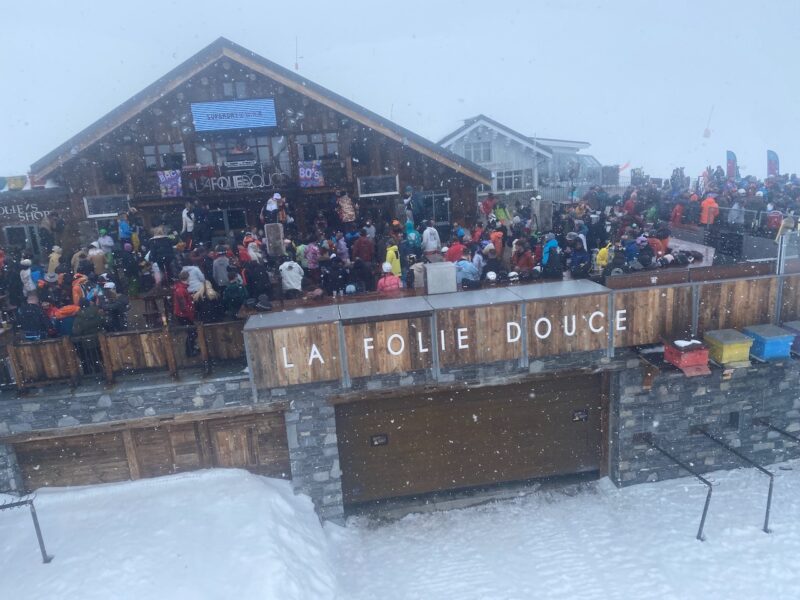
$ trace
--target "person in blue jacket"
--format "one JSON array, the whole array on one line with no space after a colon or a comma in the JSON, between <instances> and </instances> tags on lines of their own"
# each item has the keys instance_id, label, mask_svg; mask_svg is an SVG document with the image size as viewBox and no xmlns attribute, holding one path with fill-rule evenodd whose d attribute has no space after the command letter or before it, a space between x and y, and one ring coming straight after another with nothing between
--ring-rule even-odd
<instances>
[{"instance_id":1,"label":"person in blue jacket","mask_svg":"<svg viewBox=\"0 0 800 600\"><path fill-rule=\"evenodd\" d=\"M559 279L563 278L563 274L561 256L559 253L559 246L554 233L548 233L545 237L546 242L543 249L542 256L542 276L546 278L555 278Z\"/></svg>"}]
</instances>

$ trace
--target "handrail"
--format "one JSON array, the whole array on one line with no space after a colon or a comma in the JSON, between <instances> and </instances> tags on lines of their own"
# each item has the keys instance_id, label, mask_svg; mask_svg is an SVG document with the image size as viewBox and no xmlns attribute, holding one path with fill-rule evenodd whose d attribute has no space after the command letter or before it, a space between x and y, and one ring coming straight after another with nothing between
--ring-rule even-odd
<instances>
[{"instance_id":1,"label":"handrail","mask_svg":"<svg viewBox=\"0 0 800 600\"><path fill-rule=\"evenodd\" d=\"M769 471L748 457L734 449L723 441L713 436L703 427L699 427L695 430L716 443L743 461L769 477L769 485L768 496L763 529L764 533L771 533L769 526L769 521L774 480L774 474Z\"/></svg>"},{"instance_id":2,"label":"handrail","mask_svg":"<svg viewBox=\"0 0 800 600\"><path fill-rule=\"evenodd\" d=\"M51 562L54 557L47 554L37 514L35 509L34 502L35 496L25 496L18 500L14 500L6 502L0 502L0 510L12 509L28 505L29 507L42 558L43 563L47 564Z\"/></svg>"},{"instance_id":3,"label":"handrail","mask_svg":"<svg viewBox=\"0 0 800 600\"><path fill-rule=\"evenodd\" d=\"M700 541L705 541L704 530L706 519L710 504L713 488L711 483L694 470L688 465L678 459L673 455L657 445L651 435L647 441L650 446L665 456L670 460L702 482L708 489L701 518L697 534L696 539Z\"/></svg>"},{"instance_id":4,"label":"handrail","mask_svg":"<svg viewBox=\"0 0 800 600\"><path fill-rule=\"evenodd\" d=\"M764 418L755 418L753 422L764 426L796 442L800 442L800 437L792 434L785 430L773 425L768 419Z\"/></svg>"}]
</instances>

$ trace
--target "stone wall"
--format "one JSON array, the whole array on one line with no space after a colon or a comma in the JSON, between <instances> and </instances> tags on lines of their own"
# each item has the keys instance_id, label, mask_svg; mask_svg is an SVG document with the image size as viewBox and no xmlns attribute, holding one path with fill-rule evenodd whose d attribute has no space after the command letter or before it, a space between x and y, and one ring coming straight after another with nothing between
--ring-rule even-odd
<instances>
[{"instance_id":1,"label":"stone wall","mask_svg":"<svg viewBox=\"0 0 800 600\"><path fill-rule=\"evenodd\" d=\"M733 370L729 379L723 375L723 369L713 368L711 375L688 378L678 371L658 374L650 391L642 390L642 369L628 369L617 373L613 379L611 427L611 477L618 486L689 475L653 449L637 434L650 433L657 444L702 472L743 466L740 460L695 430L699 425L760 464L769 464L800 456L799 444L757 423L756 419L765 417L776 426L800 435L800 363L794 360L763 364L755 363L750 367Z\"/></svg>"},{"instance_id":2,"label":"stone wall","mask_svg":"<svg viewBox=\"0 0 800 600\"><path fill-rule=\"evenodd\" d=\"M211 380L201 378L188 372L184 373L181 380L176 381L160 374L140 376L123 381L110 388L97 384L85 384L73 390L51 387L30 390L22 397L12 390L0 393L0 436L57 428L68 428L148 417L173 415L179 413L208 411L253 404L252 388L249 379L238 370L234 373ZM22 489L21 478L13 449L10 445L0 444L0 491L16 491Z\"/></svg>"},{"instance_id":3,"label":"stone wall","mask_svg":"<svg viewBox=\"0 0 800 600\"><path fill-rule=\"evenodd\" d=\"M16 492L22 489L19 471L16 463L16 459L12 448L8 445L0 444L0 493L7 492Z\"/></svg>"},{"instance_id":4,"label":"stone wall","mask_svg":"<svg viewBox=\"0 0 800 600\"><path fill-rule=\"evenodd\" d=\"M215 409L252 404L252 389L247 375L238 374L210 379L188 376L176 381L154 377L121 383L110 389L100 385L82 386L73 391L55 388L40 388L20 397L11 392L5 392L0 400L0 436L37 430L76 426L180 413Z\"/></svg>"}]
</instances>

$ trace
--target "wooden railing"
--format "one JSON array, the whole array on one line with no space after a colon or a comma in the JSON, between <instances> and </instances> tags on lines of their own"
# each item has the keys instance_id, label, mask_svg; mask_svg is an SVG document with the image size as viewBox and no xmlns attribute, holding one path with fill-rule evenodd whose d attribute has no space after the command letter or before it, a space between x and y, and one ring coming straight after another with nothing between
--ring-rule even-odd
<instances>
[{"instance_id":1,"label":"wooden railing","mask_svg":"<svg viewBox=\"0 0 800 600\"><path fill-rule=\"evenodd\" d=\"M624 331L607 332L613 339L600 336L553 337L544 343L529 335L529 358L535 358L577 351L622 348L659 342L663 336L680 335L702 336L706 331L723 328L739 328L750 325L800 320L800 275L758 275L734 279L717 280L712 273L699 274L701 280L627 289L608 289L588 295L533 301L528 308L528 314L548 314L548 310L564 305L557 313L586 314L615 306L626 310L627 326ZM244 320L197 326L199 354L189 357L184 350L188 327L175 327L99 335L99 360L105 380L110 383L120 375L148 371L163 371L177 377L181 369L201 367L207 374L216 362L246 360L243 333ZM69 338L35 342L14 343L8 347L10 360L18 388L64 383L76 384L83 372L90 372ZM537 308L542 301L548 305Z\"/></svg>"},{"instance_id":2,"label":"wooden railing","mask_svg":"<svg viewBox=\"0 0 800 600\"><path fill-rule=\"evenodd\" d=\"M213 365L221 362L244 360L245 354L242 332L244 320L227 322L196 325L198 353L193 356L187 356L183 349L190 327L170 327L166 329L142 330L103 334L97 336L98 358L104 379L109 383L113 383L117 376L145 371L165 371L177 378L181 369L201 366L206 374L210 373ZM95 371L94 365L84 364L87 359L86 353L78 353L72 339L65 337L57 339L31 342L17 342L8 347L9 357L18 389L65 383L76 385L84 373ZM88 338L81 338L84 344Z\"/></svg>"}]
</instances>

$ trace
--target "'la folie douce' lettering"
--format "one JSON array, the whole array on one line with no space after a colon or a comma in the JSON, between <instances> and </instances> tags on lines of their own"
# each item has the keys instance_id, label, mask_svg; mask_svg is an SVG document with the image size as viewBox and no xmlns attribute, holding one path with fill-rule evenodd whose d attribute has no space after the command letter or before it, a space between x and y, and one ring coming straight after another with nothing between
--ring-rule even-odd
<instances>
[{"instance_id":1,"label":"'la folie douce' lettering","mask_svg":"<svg viewBox=\"0 0 800 600\"><path fill-rule=\"evenodd\" d=\"M600 334L606 332L606 314L602 311L595 311L590 314L581 316L565 315L559 320L546 317L533 317L533 333L537 339L544 341L555 335L563 335L569 337L577 335L582 328L592 334ZM418 332L415 339L407 339L402 333L392 333L386 340L385 347L377 350L384 350L392 356L399 356L415 347L417 352L421 354L429 353L431 349L422 332ZM326 358L314 342L311 347L303 352L301 357L299 350L281 347L282 366L286 369L297 368L298 363L301 366L325 365ZM455 340L451 348L449 344L447 332L443 329L438 331L439 351L453 350L458 351L469 349L471 341L470 330L466 327L460 327L455 329ZM507 321L505 327L505 339L508 344L520 343L523 332L523 326L517 321ZM621 309L614 312L613 327L615 331L627 331L627 310ZM363 353L363 359L369 360L376 350L374 337L364 337L362 341L361 349Z\"/></svg>"}]
</instances>

